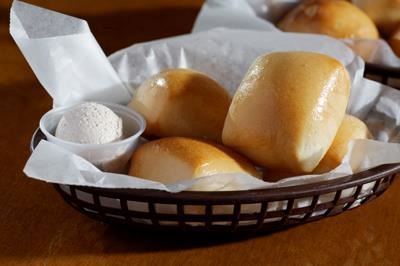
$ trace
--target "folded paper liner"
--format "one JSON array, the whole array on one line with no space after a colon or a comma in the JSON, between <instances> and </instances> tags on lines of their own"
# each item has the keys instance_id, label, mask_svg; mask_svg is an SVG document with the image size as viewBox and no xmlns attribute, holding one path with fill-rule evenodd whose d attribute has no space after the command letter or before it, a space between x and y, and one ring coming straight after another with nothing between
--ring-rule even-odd
<instances>
[{"instance_id":1,"label":"folded paper liner","mask_svg":"<svg viewBox=\"0 0 400 266\"><path fill-rule=\"evenodd\" d=\"M129 91L120 80L92 34L86 21L34 6L18 1L14 1L10 13L10 33L14 39L38 79L53 99L55 106L65 106L88 100L121 103L126 103L131 95Z\"/></svg>"},{"instance_id":2,"label":"folded paper liner","mask_svg":"<svg viewBox=\"0 0 400 266\"><path fill-rule=\"evenodd\" d=\"M204 4L197 18L193 28L193 32L209 30L213 28L222 27L237 29L246 29L268 31L281 31L273 25L302 0L207 0ZM400 67L400 58L396 56L386 41L382 39L375 40L365 39L343 39L341 40L364 58L367 62L385 66L396 67Z\"/></svg>"},{"instance_id":3,"label":"folded paper liner","mask_svg":"<svg viewBox=\"0 0 400 266\"><path fill-rule=\"evenodd\" d=\"M217 29L134 45L110 55L109 61L103 60L104 53L92 54L85 63L87 67L96 62L104 62L104 66L96 66L109 74L109 87L120 87L114 92L119 95L106 100L116 102L128 102L131 96L123 96L126 87L132 91L148 77L164 69L178 67L195 69L206 73L223 85L229 92L233 94L251 63L260 55L276 51L313 51L329 55L340 60L349 72L352 80L352 88L348 113L355 115L365 121L376 140L356 140L352 142L342 164L331 172L321 175L310 175L287 178L275 183L269 183L244 174L222 174L198 178L167 185L126 175L102 172L86 160L47 141L41 141L30 157L24 169L24 173L31 178L53 183L109 188L157 189L173 192L188 190L195 190L197 186L207 184L212 191L243 190L300 185L332 179L362 171L383 164L400 162L399 126L400 122L400 92L378 83L363 78L364 62L341 42L328 37L302 34L285 34L278 32L265 32L246 30ZM41 82L56 102L63 103L62 95L67 95L70 81L63 76L45 72L50 68L58 68L58 62L72 61L66 71L71 79L75 78L72 71L79 71L79 67L75 64L75 53L87 53L87 45L68 47L73 57L69 58L69 53L57 53L53 51L65 48L64 35L59 36L59 32L54 23L46 28L42 20L46 20L50 15L53 22L66 16L42 9L37 17L38 8L15 1L10 14L17 17L11 19L10 30L27 60L32 67L39 80L43 81L45 75L52 83ZM84 75L76 73L78 81L89 86L74 87L76 101L106 99L110 92L100 90L91 98L93 88L89 85L97 78L97 74ZM68 33L67 43L90 42L100 49L87 27L84 33ZM39 38L40 44L35 44L39 40L21 36L13 30L30 33L36 26L40 25L44 38ZM29 21L34 14L37 23L28 27L20 20ZM74 26L74 17L69 20L64 20L62 27ZM42 45L47 49L46 53L33 55ZM363 187L362 193L367 193L371 187ZM295 204L308 204L306 199ZM23 4L23 11L14 9ZM45 65L44 58L50 63ZM84 51L73 51L78 48ZM113 68L109 68L110 61Z\"/></svg>"}]
</instances>

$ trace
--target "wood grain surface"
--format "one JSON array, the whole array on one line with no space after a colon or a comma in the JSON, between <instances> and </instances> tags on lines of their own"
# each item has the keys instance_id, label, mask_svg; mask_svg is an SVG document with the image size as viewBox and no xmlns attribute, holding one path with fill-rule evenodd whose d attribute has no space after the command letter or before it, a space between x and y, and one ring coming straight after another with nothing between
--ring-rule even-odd
<instances>
[{"instance_id":1,"label":"wood grain surface","mask_svg":"<svg viewBox=\"0 0 400 266\"><path fill-rule=\"evenodd\" d=\"M156 234L123 229L106 225L89 219L66 205L50 185L27 178L21 171L29 155L29 142L41 115L51 108L51 100L38 82L8 33L8 22L10 1L0 1L0 119L1 123L0 144L0 265L400 265L400 182L396 182L383 196L365 206L338 216L272 234L241 237L222 237ZM189 32L202 3L200 0L114 1L69 1L65 0L51 1L39 0L29 2L86 19L99 42L107 54L134 43Z\"/></svg>"}]
</instances>

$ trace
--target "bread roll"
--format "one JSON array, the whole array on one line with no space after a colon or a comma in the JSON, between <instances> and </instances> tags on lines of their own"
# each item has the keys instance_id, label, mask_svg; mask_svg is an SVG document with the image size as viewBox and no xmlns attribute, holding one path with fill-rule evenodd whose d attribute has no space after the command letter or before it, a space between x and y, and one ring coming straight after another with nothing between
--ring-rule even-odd
<instances>
[{"instance_id":1,"label":"bread roll","mask_svg":"<svg viewBox=\"0 0 400 266\"><path fill-rule=\"evenodd\" d=\"M133 153L129 175L160 182L165 184L169 184L188 179L223 173L246 173L253 176L259 177L260 175L255 168L249 161L225 147L213 143L195 139L179 137L170 137L148 142L140 147Z\"/></svg>"},{"instance_id":2,"label":"bread roll","mask_svg":"<svg viewBox=\"0 0 400 266\"><path fill-rule=\"evenodd\" d=\"M284 31L295 32L315 33L328 35L337 38L356 38L377 39L379 36L378 30L370 18L360 9L348 2L339 0L308 0L302 3L301 3L285 16L278 24L279 28Z\"/></svg>"},{"instance_id":3,"label":"bread roll","mask_svg":"<svg viewBox=\"0 0 400 266\"><path fill-rule=\"evenodd\" d=\"M223 131L223 143L246 156L259 165L269 169L276 169L296 173L304 173L313 171L325 154L332 142L343 118L348 100L350 83L349 76L345 68L335 59L322 54L307 52L279 52L265 55L257 58L248 71L235 94L226 119Z\"/></svg>"},{"instance_id":4,"label":"bread roll","mask_svg":"<svg viewBox=\"0 0 400 266\"><path fill-rule=\"evenodd\" d=\"M320 174L328 172L336 168L342 161L347 152L350 141L356 139L363 139L370 138L370 134L368 129L364 122L353 116L346 114L337 133L332 144L323 158L317 167L313 172L313 174ZM277 170L274 171L266 170L263 176L263 179L269 182L276 182L282 179L290 177L296 175L289 172L284 172Z\"/></svg>"},{"instance_id":5,"label":"bread roll","mask_svg":"<svg viewBox=\"0 0 400 266\"><path fill-rule=\"evenodd\" d=\"M385 37L389 37L392 33L400 24L400 0L353 0L353 3L363 10L374 22Z\"/></svg>"},{"instance_id":6,"label":"bread roll","mask_svg":"<svg viewBox=\"0 0 400 266\"><path fill-rule=\"evenodd\" d=\"M136 94L131 101L129 106L140 113L145 117L147 124L145 134L158 137L177 136L204 138L219 142L221 142L221 136L223 125L231 100L229 94L215 81L204 74L188 69L168 69L146 80L137 90Z\"/></svg>"},{"instance_id":7,"label":"bread roll","mask_svg":"<svg viewBox=\"0 0 400 266\"><path fill-rule=\"evenodd\" d=\"M348 150L348 146L351 140L356 139L365 139L371 137L368 129L364 122L355 117L350 115L346 115L343 120L341 125L339 129L331 146L322 160L318 166L314 171L314 173L323 173L328 172L332 170L338 166L342 161Z\"/></svg>"},{"instance_id":8,"label":"bread roll","mask_svg":"<svg viewBox=\"0 0 400 266\"><path fill-rule=\"evenodd\" d=\"M400 57L400 26L398 29L394 31L392 35L388 41L388 42L390 45L395 54Z\"/></svg>"}]
</instances>

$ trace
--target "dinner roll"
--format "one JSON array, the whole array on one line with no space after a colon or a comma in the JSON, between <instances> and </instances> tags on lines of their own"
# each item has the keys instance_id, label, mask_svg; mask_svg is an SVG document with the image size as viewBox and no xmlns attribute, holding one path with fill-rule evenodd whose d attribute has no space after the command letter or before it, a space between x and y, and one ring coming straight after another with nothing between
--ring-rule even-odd
<instances>
[{"instance_id":1,"label":"dinner roll","mask_svg":"<svg viewBox=\"0 0 400 266\"><path fill-rule=\"evenodd\" d=\"M190 69L167 69L151 77L142 84L137 90L135 95L131 101L129 106L143 115L147 123L145 134L158 137L177 136L204 138L219 142L221 142L221 135L225 118L231 101L231 98L224 88L215 81L204 74Z\"/></svg>"},{"instance_id":2,"label":"dinner roll","mask_svg":"<svg viewBox=\"0 0 400 266\"><path fill-rule=\"evenodd\" d=\"M332 170L338 166L342 161L348 150L348 146L351 140L356 139L364 139L369 138L370 134L368 129L364 122L355 117L347 114L344 118L340 127L331 146L322 160L318 166L314 171L314 173L323 173L328 172Z\"/></svg>"},{"instance_id":3,"label":"dinner roll","mask_svg":"<svg viewBox=\"0 0 400 266\"><path fill-rule=\"evenodd\" d=\"M395 54L400 57L400 26L398 29L394 31L392 35L388 41L388 42L390 45Z\"/></svg>"},{"instance_id":4,"label":"dinner roll","mask_svg":"<svg viewBox=\"0 0 400 266\"><path fill-rule=\"evenodd\" d=\"M248 71L235 94L225 122L222 139L224 144L243 154L259 165L268 168L297 173L311 172L319 164L332 142L344 116L349 96L350 81L348 73L342 64L335 59L322 54L307 52L278 52L265 55L257 58Z\"/></svg>"},{"instance_id":5,"label":"dinner roll","mask_svg":"<svg viewBox=\"0 0 400 266\"><path fill-rule=\"evenodd\" d=\"M362 11L355 6L348 2L340 0L308 0L302 3L301 3L290 12L279 22L278 26L282 31L312 33L325 34L337 38L356 38L377 39L379 36L377 28L370 18Z\"/></svg>"},{"instance_id":6,"label":"dinner roll","mask_svg":"<svg viewBox=\"0 0 400 266\"><path fill-rule=\"evenodd\" d=\"M245 173L257 177L261 176L252 164L246 159L225 147L206 141L195 139L179 137L169 137L151 141L141 146L133 153L129 175L169 184L184 180L217 174L228 173Z\"/></svg>"},{"instance_id":7,"label":"dinner roll","mask_svg":"<svg viewBox=\"0 0 400 266\"><path fill-rule=\"evenodd\" d=\"M353 3L363 10L375 23L378 27L382 34L386 37L390 36L395 29L399 26L400 22L400 0L353 0Z\"/></svg>"}]
</instances>

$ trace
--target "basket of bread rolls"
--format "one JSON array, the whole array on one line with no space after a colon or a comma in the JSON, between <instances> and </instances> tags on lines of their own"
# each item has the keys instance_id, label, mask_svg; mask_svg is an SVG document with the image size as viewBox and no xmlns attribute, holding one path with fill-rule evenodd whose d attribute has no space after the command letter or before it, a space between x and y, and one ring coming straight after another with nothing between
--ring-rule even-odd
<instances>
[{"instance_id":1,"label":"basket of bread rolls","mask_svg":"<svg viewBox=\"0 0 400 266\"><path fill-rule=\"evenodd\" d=\"M87 22L18 2L13 5L11 28L13 36L38 78L54 100L54 107L42 116L31 143L32 153L25 166L24 173L34 179L51 183L67 203L85 215L103 222L153 230L203 232L244 232L273 231L335 215L362 205L382 194L390 185L400 170L400 128L397 114L400 107L400 91L364 78L364 62L346 44L326 36L241 30L217 29L138 44L116 52L107 58L89 31L79 32L81 22L88 31ZM25 23L31 16L35 18L36 24ZM42 32L50 27L44 39ZM64 32L71 32L66 39ZM72 28L67 26L72 19Z\"/></svg>"},{"instance_id":2,"label":"basket of bread rolls","mask_svg":"<svg viewBox=\"0 0 400 266\"><path fill-rule=\"evenodd\" d=\"M365 123L354 116L345 114L350 92L350 79L347 71L339 61L326 55L310 52L275 52L258 57L248 70L232 98L223 87L205 74L191 69L166 69L144 81L137 89L136 93L128 106L143 116L146 122L144 133L145 141L134 150L128 166L128 175L166 184L218 174L241 173L271 182L295 175L316 174L328 172L340 165L347 151L349 143L354 139L369 139L371 135ZM387 189L400 169L400 164L389 164L356 174L310 184L280 188L259 189L240 191L240 183L235 183L215 193L218 184L199 181L187 191L175 193L152 189L115 189L55 184L55 188L70 205L88 216L106 222L124 224L159 230L233 232L268 230L277 230L334 215L363 204L375 198ZM33 138L32 145L33 150L40 140L47 137L39 130Z\"/></svg>"},{"instance_id":3,"label":"basket of bread rolls","mask_svg":"<svg viewBox=\"0 0 400 266\"><path fill-rule=\"evenodd\" d=\"M396 0L384 0L380 1L368 0L297 0L259 1L247 0L237 1L234 5L229 1L216 1L210 0L205 3L195 24L194 32L217 27L239 28L261 30L291 32L327 35L341 40L346 43L360 56L366 61L366 77L399 88L400 84L399 80L400 76L400 3Z\"/></svg>"}]
</instances>

